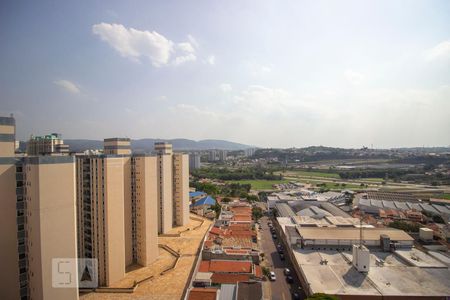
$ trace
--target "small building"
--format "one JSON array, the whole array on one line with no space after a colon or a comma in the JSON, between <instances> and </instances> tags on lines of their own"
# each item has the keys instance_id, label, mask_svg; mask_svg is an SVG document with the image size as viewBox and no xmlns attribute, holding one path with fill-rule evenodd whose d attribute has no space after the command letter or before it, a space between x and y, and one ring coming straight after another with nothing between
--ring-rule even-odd
<instances>
[{"instance_id":1,"label":"small building","mask_svg":"<svg viewBox=\"0 0 450 300\"><path fill-rule=\"evenodd\" d=\"M209 195L207 196L202 198L196 201L194 202L196 203L191 204L191 207L195 209L206 208L208 208L216 204L216 200L210 196Z\"/></svg>"}]
</instances>

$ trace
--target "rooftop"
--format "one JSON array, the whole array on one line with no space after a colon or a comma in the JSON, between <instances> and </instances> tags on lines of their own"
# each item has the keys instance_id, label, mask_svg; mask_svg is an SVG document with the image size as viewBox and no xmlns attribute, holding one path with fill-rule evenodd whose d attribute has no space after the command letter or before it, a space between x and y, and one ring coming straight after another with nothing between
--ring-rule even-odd
<instances>
[{"instance_id":1,"label":"rooftop","mask_svg":"<svg viewBox=\"0 0 450 300\"><path fill-rule=\"evenodd\" d=\"M197 197L199 196L206 195L206 193L201 191L198 191L194 192L189 192L189 197Z\"/></svg>"},{"instance_id":2,"label":"rooftop","mask_svg":"<svg viewBox=\"0 0 450 300\"><path fill-rule=\"evenodd\" d=\"M217 273L213 273L213 274L211 278L212 283L229 284L235 284L238 282L244 281L248 281L251 277L247 274L231 274Z\"/></svg>"},{"instance_id":3,"label":"rooftop","mask_svg":"<svg viewBox=\"0 0 450 300\"><path fill-rule=\"evenodd\" d=\"M366 273L360 273L348 262L352 260L352 254L348 252L328 251L317 251L298 249L293 251L297 262L300 266L312 293L321 293L340 295L408 296L445 296L450 295L450 271L446 268L427 267L423 268L406 265L396 253L384 252L370 252L370 271ZM327 264L320 264L326 260ZM380 265L380 261L385 262Z\"/></svg>"},{"instance_id":4,"label":"rooftop","mask_svg":"<svg viewBox=\"0 0 450 300\"><path fill-rule=\"evenodd\" d=\"M359 228L325 227L298 227L297 229L299 233L303 239L308 239L313 240L317 239L328 240L359 240L360 236L360 232ZM389 236L391 240L400 241L413 241L414 239L404 231L392 228L365 228L363 231L363 240L380 240L380 235L385 234Z\"/></svg>"},{"instance_id":5,"label":"rooftop","mask_svg":"<svg viewBox=\"0 0 450 300\"><path fill-rule=\"evenodd\" d=\"M238 283L237 294L237 300L258 300L262 299L263 294L262 289L262 283L260 282L240 282Z\"/></svg>"},{"instance_id":6,"label":"rooftop","mask_svg":"<svg viewBox=\"0 0 450 300\"><path fill-rule=\"evenodd\" d=\"M221 260L212 260L210 261L201 261L199 269L199 272L228 273L252 273L252 262L248 261Z\"/></svg>"},{"instance_id":7,"label":"rooftop","mask_svg":"<svg viewBox=\"0 0 450 300\"><path fill-rule=\"evenodd\" d=\"M217 289L211 288L193 288L190 292L188 300L216 300L217 293Z\"/></svg>"},{"instance_id":8,"label":"rooftop","mask_svg":"<svg viewBox=\"0 0 450 300\"><path fill-rule=\"evenodd\" d=\"M210 196L206 196L206 197L200 199L195 202L192 206L196 206L205 205L214 205L216 204L216 200Z\"/></svg>"}]
</instances>

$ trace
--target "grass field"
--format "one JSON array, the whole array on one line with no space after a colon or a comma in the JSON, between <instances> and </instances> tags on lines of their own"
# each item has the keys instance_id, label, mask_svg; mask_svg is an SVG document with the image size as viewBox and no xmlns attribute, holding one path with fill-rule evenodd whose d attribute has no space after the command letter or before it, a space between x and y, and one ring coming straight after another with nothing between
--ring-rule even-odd
<instances>
[{"instance_id":1,"label":"grass field","mask_svg":"<svg viewBox=\"0 0 450 300\"><path fill-rule=\"evenodd\" d=\"M283 183L287 183L290 181L288 180L241 180L237 181L227 181L230 183L249 184L251 185L253 190L268 190L273 189L272 185L277 184Z\"/></svg>"},{"instance_id":2,"label":"grass field","mask_svg":"<svg viewBox=\"0 0 450 300\"><path fill-rule=\"evenodd\" d=\"M286 172L281 174L289 176L308 177L315 177L334 178L338 179L340 178L339 174L333 173L320 172L312 171L286 171Z\"/></svg>"},{"instance_id":3,"label":"grass field","mask_svg":"<svg viewBox=\"0 0 450 300\"><path fill-rule=\"evenodd\" d=\"M323 187L332 190L352 190L359 189L363 189L366 187L361 187L360 185L352 184L346 184L345 186L339 185L335 185L335 183L325 182L324 181L325 186ZM314 184L321 183L319 182L318 182ZM315 188L319 188L321 187L317 187Z\"/></svg>"},{"instance_id":4,"label":"grass field","mask_svg":"<svg viewBox=\"0 0 450 300\"><path fill-rule=\"evenodd\" d=\"M450 194L441 194L437 195L433 195L434 198L445 199L450 200Z\"/></svg>"}]
</instances>

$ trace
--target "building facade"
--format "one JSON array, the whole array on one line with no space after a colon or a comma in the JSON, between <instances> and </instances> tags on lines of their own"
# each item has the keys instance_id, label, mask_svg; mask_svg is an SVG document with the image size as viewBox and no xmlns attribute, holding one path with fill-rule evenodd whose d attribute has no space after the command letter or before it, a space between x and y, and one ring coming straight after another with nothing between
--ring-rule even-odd
<instances>
[{"instance_id":1,"label":"building facade","mask_svg":"<svg viewBox=\"0 0 450 300\"><path fill-rule=\"evenodd\" d=\"M73 157L65 156L42 156L14 157L15 139L15 121L13 117L5 118L0 116L0 181L2 225L0 229L0 258L2 262L2 271L0 277L0 299L78 299L78 290L76 285L70 288L53 288L52 275L52 260L56 258L77 258L76 240L75 201L75 165Z\"/></svg>"},{"instance_id":2,"label":"building facade","mask_svg":"<svg viewBox=\"0 0 450 300\"><path fill-rule=\"evenodd\" d=\"M189 166L190 170L198 169L201 168L201 155L197 153L193 153L189 154Z\"/></svg>"},{"instance_id":3,"label":"building facade","mask_svg":"<svg viewBox=\"0 0 450 300\"><path fill-rule=\"evenodd\" d=\"M158 258L158 233L168 232L174 226L185 225L189 220L189 190L188 186L189 174L188 155L179 153L173 154L171 144L160 145L160 155L132 155L129 139L105 139L105 151L109 154L72 156L66 155L52 155L55 152L38 152L50 155L15 156L15 121L12 117L0 117L0 211L2 222L0 229L0 257L1 261L0 290L0 299L78 299L78 278L71 278L76 282L69 288L53 288L54 259L69 258L77 262L77 258L92 258L98 261L99 286L108 286L124 277L127 267L136 264L147 267Z\"/></svg>"},{"instance_id":4,"label":"building facade","mask_svg":"<svg viewBox=\"0 0 450 300\"><path fill-rule=\"evenodd\" d=\"M61 134L56 133L52 133L44 136L31 136L27 143L27 149L26 153L30 156L41 155L64 154L69 154L69 146L64 144Z\"/></svg>"}]
</instances>

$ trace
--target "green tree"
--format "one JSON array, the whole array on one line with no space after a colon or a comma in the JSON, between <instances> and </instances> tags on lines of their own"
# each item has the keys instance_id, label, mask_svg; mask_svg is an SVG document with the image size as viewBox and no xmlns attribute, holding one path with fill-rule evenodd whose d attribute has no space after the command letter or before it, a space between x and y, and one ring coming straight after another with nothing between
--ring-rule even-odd
<instances>
[{"instance_id":1,"label":"green tree","mask_svg":"<svg viewBox=\"0 0 450 300\"><path fill-rule=\"evenodd\" d=\"M327 295L323 293L316 293L311 296L305 299L308 300L339 300L339 298L335 296L331 295Z\"/></svg>"},{"instance_id":2,"label":"green tree","mask_svg":"<svg viewBox=\"0 0 450 300\"><path fill-rule=\"evenodd\" d=\"M211 207L212 210L215 211L216 215L216 218L219 218L221 211L221 206L220 204L216 202L216 204L212 206Z\"/></svg>"},{"instance_id":3,"label":"green tree","mask_svg":"<svg viewBox=\"0 0 450 300\"><path fill-rule=\"evenodd\" d=\"M227 197L224 197L221 201L225 203L231 202L231 198Z\"/></svg>"},{"instance_id":4,"label":"green tree","mask_svg":"<svg viewBox=\"0 0 450 300\"><path fill-rule=\"evenodd\" d=\"M252 216L255 221L259 220L263 215L263 212L261 208L256 206L252 208Z\"/></svg>"}]
</instances>

